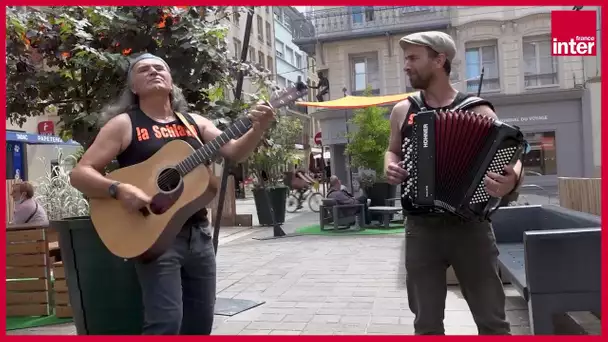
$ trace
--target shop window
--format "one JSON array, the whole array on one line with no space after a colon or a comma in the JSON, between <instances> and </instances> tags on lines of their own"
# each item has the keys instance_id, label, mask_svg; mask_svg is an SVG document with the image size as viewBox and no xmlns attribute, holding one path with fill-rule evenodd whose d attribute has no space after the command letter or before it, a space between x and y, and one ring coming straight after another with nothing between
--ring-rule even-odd
<instances>
[{"instance_id":1,"label":"shop window","mask_svg":"<svg viewBox=\"0 0 608 342\"><path fill-rule=\"evenodd\" d=\"M554 130L549 132L545 132L525 133L524 136L530 146L530 151L524 156L523 165L527 176L532 176L557 175L556 144L555 134Z\"/></svg>"}]
</instances>

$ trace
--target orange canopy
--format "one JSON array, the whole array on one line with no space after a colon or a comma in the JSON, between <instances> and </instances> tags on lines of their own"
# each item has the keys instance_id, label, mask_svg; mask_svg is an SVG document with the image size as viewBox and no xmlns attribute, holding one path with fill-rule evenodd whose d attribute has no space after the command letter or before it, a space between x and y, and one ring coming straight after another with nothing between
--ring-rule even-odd
<instances>
[{"instance_id":1,"label":"orange canopy","mask_svg":"<svg viewBox=\"0 0 608 342\"><path fill-rule=\"evenodd\" d=\"M392 95L378 96L347 96L334 100L323 102L296 102L297 105L312 107L317 107L335 109L342 109L361 108L398 102L403 100L415 93L408 93Z\"/></svg>"}]
</instances>

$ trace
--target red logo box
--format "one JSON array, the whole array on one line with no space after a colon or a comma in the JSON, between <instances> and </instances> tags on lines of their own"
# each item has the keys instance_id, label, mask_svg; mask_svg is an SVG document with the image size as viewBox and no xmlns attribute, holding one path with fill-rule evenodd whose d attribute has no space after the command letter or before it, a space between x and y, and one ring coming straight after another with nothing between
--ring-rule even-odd
<instances>
[{"instance_id":1,"label":"red logo box","mask_svg":"<svg viewBox=\"0 0 608 342\"><path fill-rule=\"evenodd\" d=\"M551 24L552 56L596 56L597 50L597 11L580 11L566 10L564 11L552 11L551 16Z\"/></svg>"}]
</instances>

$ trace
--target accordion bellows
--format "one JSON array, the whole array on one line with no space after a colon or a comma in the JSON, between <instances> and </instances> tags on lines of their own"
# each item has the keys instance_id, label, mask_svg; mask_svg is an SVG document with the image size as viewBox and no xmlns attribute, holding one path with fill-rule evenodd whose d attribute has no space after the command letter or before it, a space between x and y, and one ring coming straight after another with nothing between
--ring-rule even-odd
<instances>
[{"instance_id":1,"label":"accordion bellows","mask_svg":"<svg viewBox=\"0 0 608 342\"><path fill-rule=\"evenodd\" d=\"M514 163L522 154L524 143L523 134L516 128L484 115L466 111L424 111L417 114L414 118L411 138L405 138L402 147L404 167L410 175L402 184L402 196L410 199L414 207L427 207L450 212L466 219L486 219L498 205L500 199L492 198L486 191L483 179L488 172L502 173L506 165Z\"/></svg>"}]
</instances>

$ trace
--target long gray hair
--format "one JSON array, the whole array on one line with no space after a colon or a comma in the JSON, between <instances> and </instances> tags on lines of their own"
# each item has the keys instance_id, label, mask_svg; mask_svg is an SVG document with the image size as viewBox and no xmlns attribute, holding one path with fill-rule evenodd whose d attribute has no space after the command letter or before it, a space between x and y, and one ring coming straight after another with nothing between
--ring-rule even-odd
<instances>
[{"instance_id":1,"label":"long gray hair","mask_svg":"<svg viewBox=\"0 0 608 342\"><path fill-rule=\"evenodd\" d=\"M131 111L139 106L139 97L133 93L128 84L127 84L122 92L116 101L108 105L101 110L101 114L98 123L98 127L102 127L113 118L123 113ZM188 105L183 94L181 89L173 84L170 94L170 99L171 107L174 111L183 113L188 111Z\"/></svg>"}]
</instances>

